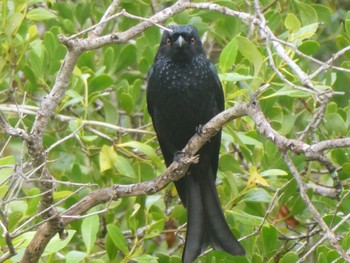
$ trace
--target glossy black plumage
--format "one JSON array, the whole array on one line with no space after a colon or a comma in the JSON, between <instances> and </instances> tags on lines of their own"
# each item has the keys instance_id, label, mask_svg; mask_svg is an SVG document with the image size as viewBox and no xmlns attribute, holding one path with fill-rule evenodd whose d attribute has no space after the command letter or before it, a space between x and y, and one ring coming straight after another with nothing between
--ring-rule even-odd
<instances>
[{"instance_id":1,"label":"glossy black plumage","mask_svg":"<svg viewBox=\"0 0 350 263\"><path fill-rule=\"evenodd\" d=\"M175 154L183 149L191 137L195 134L198 127L203 125L220 112L224 110L224 99L221 84L214 66L205 56L197 30L192 25L180 25L169 27L173 32L165 31L162 38L154 63L149 72L147 91L147 98L148 108L167 167L173 162ZM221 137L221 130L199 152L200 157L199 163L191 166L187 174L178 181L174 182L179 195L183 204L187 209L187 229L186 240L182 260L186 263L192 262L210 245L215 249L225 251L233 255L244 255L244 249L238 242L231 232L225 220L216 189L215 184Z\"/></svg>"}]
</instances>

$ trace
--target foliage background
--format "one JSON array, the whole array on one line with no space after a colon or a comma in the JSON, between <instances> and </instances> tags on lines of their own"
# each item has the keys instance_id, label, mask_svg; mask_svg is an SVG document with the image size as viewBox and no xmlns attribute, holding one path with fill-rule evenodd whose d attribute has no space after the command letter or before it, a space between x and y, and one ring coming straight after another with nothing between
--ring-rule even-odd
<instances>
[{"instance_id":1,"label":"foliage background","mask_svg":"<svg viewBox=\"0 0 350 263\"><path fill-rule=\"evenodd\" d=\"M79 58L65 94L48 126L43 138L43 144L48 151L48 167L56 182L54 201L59 212L64 211L95 189L118 184L130 184L152 179L161 173L165 168L146 107L145 94L146 77L159 43L161 30L154 25L126 44L109 45L99 49L84 52ZM241 238L247 253L246 257L232 257L219 251L209 251L200 257L200 262L295 262L312 248L313 252L307 262L345 262L327 241L315 247L316 242L324 235L299 193L298 186L274 143L258 132L253 121L247 116L230 123L224 127L218 176L218 190L228 223L236 236ZM109 5L110 1L46 1L34 0L6 1L1 1L0 57L0 109L10 125L30 132L39 104L55 83L56 76L67 51L57 38L59 34L72 35L97 23ZM56 236L46 249L40 262L180 262L186 218L186 211L179 202L173 184L155 195L130 197L97 206L89 211L90 216L74 222L66 228L68 235L63 242ZM241 19L206 10L186 10L169 18L165 24L194 24L198 29L209 57L216 65L223 83L227 109L238 102L246 102L265 82L271 85L257 95L260 106L274 129L288 138L300 138L317 110L320 103L311 92L294 89L278 76L270 64L265 41L254 27ZM350 45L350 5L349 1L277 0L273 1L260 1L261 8L271 30L280 39L295 45L300 51L321 61L327 61L335 52ZM37 216L41 190L23 139L2 133L0 137L0 184L2 233L11 232L17 254L6 261L18 262L42 218ZM334 95L328 103L320 124L312 133L305 133L304 141L310 144L321 140L348 137L350 124L349 91L349 71L332 69L320 72L312 81L316 89L323 90L331 89ZM343 187L339 199L322 196L309 189L308 196L330 229L349 214L349 179L350 165L348 147L328 150L325 154L338 169L337 175ZM309 160L303 155L290 154L291 159L303 177L306 185L333 187L333 181L328 171L318 162ZM121 0L119 7L134 15L146 18L172 4L174 1ZM140 22L120 15L108 23L103 34L126 30ZM307 57L298 56L292 48L286 46L287 53L309 75L322 65L313 62ZM275 65L288 81L302 87L301 81L282 59L273 53ZM222 1L214 2L238 11L255 14L253 1ZM335 232L341 246L347 252L350 248L349 222L344 222ZM333 63L345 70L350 67L350 53L345 53ZM3 256L8 250L6 240L0 237ZM105 124L113 124L127 129L114 129Z\"/></svg>"}]
</instances>

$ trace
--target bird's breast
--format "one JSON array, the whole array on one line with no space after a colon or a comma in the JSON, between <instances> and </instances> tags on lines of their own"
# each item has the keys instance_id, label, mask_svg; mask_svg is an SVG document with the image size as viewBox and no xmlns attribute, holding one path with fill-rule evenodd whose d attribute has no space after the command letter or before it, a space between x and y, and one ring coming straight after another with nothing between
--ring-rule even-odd
<instances>
[{"instance_id":1,"label":"bird's breast","mask_svg":"<svg viewBox=\"0 0 350 263\"><path fill-rule=\"evenodd\" d=\"M190 113L199 111L208 104L213 95L213 91L210 86L210 69L203 63L194 62L181 64L169 63L164 63L163 67L159 69L159 82L157 94L158 99L164 112L180 114Z\"/></svg>"}]
</instances>

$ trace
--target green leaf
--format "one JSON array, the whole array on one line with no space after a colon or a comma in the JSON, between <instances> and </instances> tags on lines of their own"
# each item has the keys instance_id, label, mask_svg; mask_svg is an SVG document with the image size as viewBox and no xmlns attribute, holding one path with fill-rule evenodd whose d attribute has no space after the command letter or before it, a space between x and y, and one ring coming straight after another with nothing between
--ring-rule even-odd
<instances>
[{"instance_id":1,"label":"green leaf","mask_svg":"<svg viewBox=\"0 0 350 263\"><path fill-rule=\"evenodd\" d=\"M21 212L19 213L24 214L26 212L27 208L28 207L26 202L24 201L13 201L9 203L9 207L11 212Z\"/></svg>"},{"instance_id":2,"label":"green leaf","mask_svg":"<svg viewBox=\"0 0 350 263\"><path fill-rule=\"evenodd\" d=\"M15 155L11 155L1 158L0 159L0 165L13 165L15 163L14 156Z\"/></svg>"},{"instance_id":3,"label":"green leaf","mask_svg":"<svg viewBox=\"0 0 350 263\"><path fill-rule=\"evenodd\" d=\"M125 256L129 255L129 251L128 249L126 240L121 230L118 226L110 224L108 225L107 226L107 231L109 236L116 247L123 252Z\"/></svg>"},{"instance_id":4,"label":"green leaf","mask_svg":"<svg viewBox=\"0 0 350 263\"><path fill-rule=\"evenodd\" d=\"M22 23L24 18L24 14L15 12L17 13L15 13L10 14L6 19L2 20L6 23L5 28L5 34L9 37L10 37L17 32L18 28L20 27ZM5 9L7 9L7 7L2 7Z\"/></svg>"},{"instance_id":5,"label":"green leaf","mask_svg":"<svg viewBox=\"0 0 350 263\"><path fill-rule=\"evenodd\" d=\"M309 93L299 90L294 89L288 86L286 86L269 95L267 95L261 98L262 99L266 99L274 97L282 96L286 96L296 98L304 98L312 96Z\"/></svg>"},{"instance_id":6,"label":"green leaf","mask_svg":"<svg viewBox=\"0 0 350 263\"><path fill-rule=\"evenodd\" d=\"M1 185L0 188L0 199L4 197L7 192L9 188L7 185Z\"/></svg>"},{"instance_id":7,"label":"green leaf","mask_svg":"<svg viewBox=\"0 0 350 263\"><path fill-rule=\"evenodd\" d=\"M57 201L67 197L70 195L72 195L73 192L68 190L63 190L61 191L55 191L53 195L54 196L54 200Z\"/></svg>"},{"instance_id":8,"label":"green leaf","mask_svg":"<svg viewBox=\"0 0 350 263\"><path fill-rule=\"evenodd\" d=\"M307 55L311 55L315 53L315 52L319 50L320 46L320 45L317 41L313 40L305 40L298 48L299 50Z\"/></svg>"},{"instance_id":9,"label":"green leaf","mask_svg":"<svg viewBox=\"0 0 350 263\"><path fill-rule=\"evenodd\" d=\"M111 168L112 168L117 159L117 155L115 151L114 150L113 146L110 146L104 145L101 150L100 153L99 157L100 171L102 172Z\"/></svg>"},{"instance_id":10,"label":"green leaf","mask_svg":"<svg viewBox=\"0 0 350 263\"><path fill-rule=\"evenodd\" d=\"M130 147L135 149L144 154L154 163L158 166L159 166L162 164L161 160L155 150L150 146L146 144L136 141L131 141L121 144L117 145L120 147Z\"/></svg>"},{"instance_id":11,"label":"green leaf","mask_svg":"<svg viewBox=\"0 0 350 263\"><path fill-rule=\"evenodd\" d=\"M261 142L249 136L248 136L241 132L237 132L236 134L240 141L245 145L253 145L257 147L258 148L263 148L263 146Z\"/></svg>"},{"instance_id":12,"label":"green leaf","mask_svg":"<svg viewBox=\"0 0 350 263\"><path fill-rule=\"evenodd\" d=\"M135 178L136 176L135 172L128 159L122 156L118 155L115 162L114 161L114 166L118 171L120 174L128 177Z\"/></svg>"},{"instance_id":13,"label":"green leaf","mask_svg":"<svg viewBox=\"0 0 350 263\"><path fill-rule=\"evenodd\" d=\"M135 46L136 45L129 44L122 49L116 62L117 63L116 67L116 71L118 71L122 69L126 69L126 67L131 65L134 63L136 63L137 54L137 50Z\"/></svg>"},{"instance_id":14,"label":"green leaf","mask_svg":"<svg viewBox=\"0 0 350 263\"><path fill-rule=\"evenodd\" d=\"M82 237L85 245L87 249L87 252L89 255L96 241L99 228L99 219L98 215L92 215L94 216L90 216L83 219L81 227Z\"/></svg>"},{"instance_id":15,"label":"green leaf","mask_svg":"<svg viewBox=\"0 0 350 263\"><path fill-rule=\"evenodd\" d=\"M294 32L298 31L301 27L301 24L299 20L293 13L289 13L286 18L284 22L285 27L289 30L289 31Z\"/></svg>"},{"instance_id":16,"label":"green leaf","mask_svg":"<svg viewBox=\"0 0 350 263\"><path fill-rule=\"evenodd\" d=\"M145 205L147 209L147 211L157 202L162 199L162 195L159 195L156 194L148 196L147 195Z\"/></svg>"},{"instance_id":17,"label":"green leaf","mask_svg":"<svg viewBox=\"0 0 350 263\"><path fill-rule=\"evenodd\" d=\"M253 76L249 75L243 75L236 73L225 73L223 74L219 74L219 77L221 81L229 81L235 83L239 81L250 80L254 78Z\"/></svg>"},{"instance_id":18,"label":"green leaf","mask_svg":"<svg viewBox=\"0 0 350 263\"><path fill-rule=\"evenodd\" d=\"M232 69L233 66L235 62L238 50L238 48L236 38L234 38L225 46L220 55L219 61L220 69L222 72L226 72L228 69Z\"/></svg>"},{"instance_id":19,"label":"green leaf","mask_svg":"<svg viewBox=\"0 0 350 263\"><path fill-rule=\"evenodd\" d=\"M142 255L140 256L132 257L133 261L134 263L134 261L139 263L143 263L158 262L157 259L159 258L154 256L148 255Z\"/></svg>"},{"instance_id":20,"label":"green leaf","mask_svg":"<svg viewBox=\"0 0 350 263\"><path fill-rule=\"evenodd\" d=\"M265 203L270 203L272 199L271 195L263 189L261 188L252 188L246 193L242 201L246 202Z\"/></svg>"},{"instance_id":21,"label":"green leaf","mask_svg":"<svg viewBox=\"0 0 350 263\"><path fill-rule=\"evenodd\" d=\"M254 187L254 188L258 185L262 185L267 187L269 186L269 182L268 184L267 180L260 176L260 175L257 170L255 166L251 166L249 169L249 178L247 184L247 188L249 188Z\"/></svg>"},{"instance_id":22,"label":"green leaf","mask_svg":"<svg viewBox=\"0 0 350 263\"><path fill-rule=\"evenodd\" d=\"M44 43L45 49L49 52L55 50L59 44L57 40L57 36L54 35L51 31L47 31L44 35Z\"/></svg>"},{"instance_id":23,"label":"green leaf","mask_svg":"<svg viewBox=\"0 0 350 263\"><path fill-rule=\"evenodd\" d=\"M107 67L107 71L111 70L114 65L115 61L114 54L114 50L113 48L109 46L104 50L103 55L104 62L103 64Z\"/></svg>"},{"instance_id":24,"label":"green leaf","mask_svg":"<svg viewBox=\"0 0 350 263\"><path fill-rule=\"evenodd\" d=\"M264 225L261 230L260 232L260 236L262 243L262 245L265 256L269 257L275 253L275 252L279 247L281 242L278 240L278 236L279 234L277 230L274 226L270 225Z\"/></svg>"},{"instance_id":25,"label":"green leaf","mask_svg":"<svg viewBox=\"0 0 350 263\"><path fill-rule=\"evenodd\" d=\"M122 108L129 114L131 114L134 108L134 101L130 93L124 92L120 94L119 95L119 101Z\"/></svg>"},{"instance_id":26,"label":"green leaf","mask_svg":"<svg viewBox=\"0 0 350 263\"><path fill-rule=\"evenodd\" d=\"M297 0L294 0L298 9L301 20L303 25L307 25L315 23L318 23L318 18L317 13L314 8L310 5Z\"/></svg>"},{"instance_id":27,"label":"green leaf","mask_svg":"<svg viewBox=\"0 0 350 263\"><path fill-rule=\"evenodd\" d=\"M296 40L302 40L307 39L313 36L316 32L318 28L319 23L314 23L305 26L301 28L296 32L294 36Z\"/></svg>"},{"instance_id":28,"label":"green leaf","mask_svg":"<svg viewBox=\"0 0 350 263\"><path fill-rule=\"evenodd\" d=\"M165 222L165 218L164 218L152 223L149 228L146 234L145 233L145 238L148 239L159 236L164 229Z\"/></svg>"},{"instance_id":29,"label":"green leaf","mask_svg":"<svg viewBox=\"0 0 350 263\"><path fill-rule=\"evenodd\" d=\"M298 255L295 252L291 251L289 252L283 256L279 262L280 263L288 263L297 262L299 258L298 259Z\"/></svg>"},{"instance_id":30,"label":"green leaf","mask_svg":"<svg viewBox=\"0 0 350 263\"><path fill-rule=\"evenodd\" d=\"M263 220L263 218L250 214L247 213L243 211L227 210L227 212L233 215L234 219L238 221L246 226L251 226L256 227L254 226L259 226Z\"/></svg>"},{"instance_id":31,"label":"green leaf","mask_svg":"<svg viewBox=\"0 0 350 263\"><path fill-rule=\"evenodd\" d=\"M79 251L75 251L75 250L67 253L65 257L65 262L68 263L78 263L83 262L84 259L88 256L87 253Z\"/></svg>"},{"instance_id":32,"label":"green leaf","mask_svg":"<svg viewBox=\"0 0 350 263\"><path fill-rule=\"evenodd\" d=\"M319 4L313 4L312 6L315 10L317 13L318 18L318 22L327 25L329 24L332 18L333 12L331 8L325 5Z\"/></svg>"},{"instance_id":33,"label":"green leaf","mask_svg":"<svg viewBox=\"0 0 350 263\"><path fill-rule=\"evenodd\" d=\"M345 30L349 38L350 36L350 11L348 11L346 16L345 25Z\"/></svg>"},{"instance_id":34,"label":"green leaf","mask_svg":"<svg viewBox=\"0 0 350 263\"><path fill-rule=\"evenodd\" d=\"M15 248L27 247L30 242L33 238L36 232L34 231L28 231L30 232L25 232L25 233L13 239L13 244L17 247Z\"/></svg>"},{"instance_id":35,"label":"green leaf","mask_svg":"<svg viewBox=\"0 0 350 263\"><path fill-rule=\"evenodd\" d=\"M330 113L332 114L327 114L325 117L326 123L326 127L328 131L330 134L334 134L339 136L343 136L346 134L346 130L347 131L345 122L341 116L337 113Z\"/></svg>"},{"instance_id":36,"label":"green leaf","mask_svg":"<svg viewBox=\"0 0 350 263\"><path fill-rule=\"evenodd\" d=\"M90 93L94 91L100 91L105 89L109 87L113 84L113 80L109 75L105 74L101 74L101 75L93 77L90 81L89 79L89 91Z\"/></svg>"},{"instance_id":37,"label":"green leaf","mask_svg":"<svg viewBox=\"0 0 350 263\"><path fill-rule=\"evenodd\" d=\"M76 230L66 230L66 231L68 234L68 236L63 240L60 239L59 235L56 234L50 241L46 248L44 253L43 256L47 256L48 255L53 254L61 250L66 247L73 237L76 232Z\"/></svg>"},{"instance_id":38,"label":"green leaf","mask_svg":"<svg viewBox=\"0 0 350 263\"><path fill-rule=\"evenodd\" d=\"M270 170L266 170L260 173L260 175L264 177L273 176L286 176L289 174L283 170L277 169L268 169Z\"/></svg>"},{"instance_id":39,"label":"green leaf","mask_svg":"<svg viewBox=\"0 0 350 263\"><path fill-rule=\"evenodd\" d=\"M318 254L318 256L317 263L328 263L328 261L326 255L322 252Z\"/></svg>"},{"instance_id":40,"label":"green leaf","mask_svg":"<svg viewBox=\"0 0 350 263\"><path fill-rule=\"evenodd\" d=\"M26 14L27 19L34 21L40 21L49 19L53 19L57 16L47 10L43 8L36 8L31 10Z\"/></svg>"},{"instance_id":41,"label":"green leaf","mask_svg":"<svg viewBox=\"0 0 350 263\"><path fill-rule=\"evenodd\" d=\"M236 38L237 40L238 48L241 54L251 62L254 66L254 76L257 76L263 64L263 58L260 52L257 48L250 40L246 38L241 36L237 36Z\"/></svg>"}]
</instances>

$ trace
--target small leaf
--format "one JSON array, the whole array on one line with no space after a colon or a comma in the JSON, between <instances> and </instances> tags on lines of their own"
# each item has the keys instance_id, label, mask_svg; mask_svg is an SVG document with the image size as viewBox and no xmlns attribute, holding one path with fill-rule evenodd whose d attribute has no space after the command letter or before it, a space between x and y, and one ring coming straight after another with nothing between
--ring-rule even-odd
<instances>
[{"instance_id":1,"label":"small leaf","mask_svg":"<svg viewBox=\"0 0 350 263\"><path fill-rule=\"evenodd\" d=\"M67 230L68 235L65 239L61 240L59 237L59 235L55 235L50 241L46 248L44 253L43 256L47 256L48 255L53 254L61 250L67 246L70 241L73 237L76 232L75 230Z\"/></svg>"},{"instance_id":2,"label":"small leaf","mask_svg":"<svg viewBox=\"0 0 350 263\"><path fill-rule=\"evenodd\" d=\"M126 240L121 230L118 226L110 224L106 226L108 227L107 228L108 234L115 246L125 254L123 255L128 255L129 253Z\"/></svg>"},{"instance_id":3,"label":"small leaf","mask_svg":"<svg viewBox=\"0 0 350 263\"><path fill-rule=\"evenodd\" d=\"M24 14L17 12L10 14L7 18L2 21L6 23L5 30L4 29L5 33L8 36L10 36L16 32L21 25L23 21L24 17ZM2 9L7 9L7 7L2 7Z\"/></svg>"},{"instance_id":4,"label":"small leaf","mask_svg":"<svg viewBox=\"0 0 350 263\"><path fill-rule=\"evenodd\" d=\"M61 199L65 198L72 194L74 192L67 190L64 190L60 191L55 191L53 195L55 201L57 201Z\"/></svg>"},{"instance_id":5,"label":"small leaf","mask_svg":"<svg viewBox=\"0 0 350 263\"><path fill-rule=\"evenodd\" d=\"M250 80L254 78L253 76L249 75L243 75L236 73L225 73L223 74L219 74L219 77L221 81L229 81L235 83L239 81Z\"/></svg>"},{"instance_id":6,"label":"small leaf","mask_svg":"<svg viewBox=\"0 0 350 263\"><path fill-rule=\"evenodd\" d=\"M298 31L301 27L301 24L299 20L293 13L289 13L286 18L284 22L285 27L289 30L289 31L294 32Z\"/></svg>"},{"instance_id":7,"label":"small leaf","mask_svg":"<svg viewBox=\"0 0 350 263\"><path fill-rule=\"evenodd\" d=\"M132 97L129 93L125 92L124 92L119 95L119 101L122 108L129 114L131 114L134 108L134 101Z\"/></svg>"},{"instance_id":8,"label":"small leaf","mask_svg":"<svg viewBox=\"0 0 350 263\"><path fill-rule=\"evenodd\" d=\"M8 186L6 185L1 185L0 188L0 199L4 197L8 190Z\"/></svg>"},{"instance_id":9,"label":"small leaf","mask_svg":"<svg viewBox=\"0 0 350 263\"><path fill-rule=\"evenodd\" d=\"M260 52L256 46L247 38L241 36L237 36L236 38L237 40L238 48L241 54L251 62L254 66L254 76L257 76L263 64L263 58Z\"/></svg>"},{"instance_id":10,"label":"small leaf","mask_svg":"<svg viewBox=\"0 0 350 263\"><path fill-rule=\"evenodd\" d=\"M154 149L150 146L146 144L136 141L131 141L118 145L120 147L130 147L135 149L146 155L150 160L159 166L161 165L161 160Z\"/></svg>"},{"instance_id":11,"label":"small leaf","mask_svg":"<svg viewBox=\"0 0 350 263\"><path fill-rule=\"evenodd\" d=\"M237 54L238 48L236 38L234 38L225 46L220 55L219 62L220 68L222 72L225 72L233 66L235 62Z\"/></svg>"},{"instance_id":12,"label":"small leaf","mask_svg":"<svg viewBox=\"0 0 350 263\"><path fill-rule=\"evenodd\" d=\"M348 37L350 37L350 18L347 18L345 21L345 30L347 34ZM350 13L349 11L348 13Z\"/></svg>"},{"instance_id":13,"label":"small leaf","mask_svg":"<svg viewBox=\"0 0 350 263\"><path fill-rule=\"evenodd\" d=\"M265 96L260 99L265 99L274 97L283 96L287 96L295 98L301 98L310 97L310 94L306 92L299 90L294 89L288 86L286 86L278 90L270 95Z\"/></svg>"},{"instance_id":14,"label":"small leaf","mask_svg":"<svg viewBox=\"0 0 350 263\"><path fill-rule=\"evenodd\" d=\"M263 146L261 142L249 136L248 136L241 132L236 132L238 133L235 133L237 139L245 145L253 145L257 148L263 148Z\"/></svg>"},{"instance_id":15,"label":"small leaf","mask_svg":"<svg viewBox=\"0 0 350 263\"><path fill-rule=\"evenodd\" d=\"M56 15L55 15L47 10L43 8L37 8L29 11L26 16L27 18L28 19L34 21L39 21L56 18Z\"/></svg>"},{"instance_id":16,"label":"small leaf","mask_svg":"<svg viewBox=\"0 0 350 263\"><path fill-rule=\"evenodd\" d=\"M113 167L114 164L117 159L117 155L115 151L114 150L113 146L110 146L104 145L101 150L100 153L99 157L100 171L102 172L109 169Z\"/></svg>"},{"instance_id":17,"label":"small leaf","mask_svg":"<svg viewBox=\"0 0 350 263\"><path fill-rule=\"evenodd\" d=\"M165 222L165 218L164 218L152 223L147 231L146 235L145 233L145 238L147 238L147 239L159 236L164 229Z\"/></svg>"},{"instance_id":18,"label":"small leaf","mask_svg":"<svg viewBox=\"0 0 350 263\"><path fill-rule=\"evenodd\" d=\"M132 257L133 261L140 263L159 262L156 260L159 258L154 256L148 255L142 255L140 256ZM162 261L158 261L160 262ZM172 260L171 262L173 262Z\"/></svg>"},{"instance_id":19,"label":"small leaf","mask_svg":"<svg viewBox=\"0 0 350 263\"><path fill-rule=\"evenodd\" d=\"M263 220L263 218L241 211L229 210L227 210L227 213L229 213L233 215L234 219L242 223L246 226L259 226Z\"/></svg>"},{"instance_id":20,"label":"small leaf","mask_svg":"<svg viewBox=\"0 0 350 263\"><path fill-rule=\"evenodd\" d=\"M256 187L257 184L265 186L269 186L268 182L261 176L260 175L257 170L256 167L252 166L249 170L249 176L250 174L247 184L247 188L248 188Z\"/></svg>"},{"instance_id":21,"label":"small leaf","mask_svg":"<svg viewBox=\"0 0 350 263\"><path fill-rule=\"evenodd\" d=\"M162 199L162 195L158 195L154 194L155 195L150 195L146 197L146 201L145 205L147 209L147 211L158 201Z\"/></svg>"},{"instance_id":22,"label":"small leaf","mask_svg":"<svg viewBox=\"0 0 350 263\"><path fill-rule=\"evenodd\" d=\"M19 213L24 214L26 212L27 208L28 207L26 202L22 201L13 201L9 203L9 207L11 212L21 212Z\"/></svg>"},{"instance_id":23,"label":"small leaf","mask_svg":"<svg viewBox=\"0 0 350 263\"><path fill-rule=\"evenodd\" d=\"M300 40L308 39L309 38L313 36L316 32L318 28L319 24L318 23L314 23L305 26L301 28L296 32L295 33L295 39Z\"/></svg>"},{"instance_id":24,"label":"small leaf","mask_svg":"<svg viewBox=\"0 0 350 263\"><path fill-rule=\"evenodd\" d=\"M316 12L317 14L319 24L320 23L326 24L326 25L330 23L331 19L332 19L333 13L332 9L328 6L320 4L313 4L312 6Z\"/></svg>"},{"instance_id":25,"label":"small leaf","mask_svg":"<svg viewBox=\"0 0 350 263\"><path fill-rule=\"evenodd\" d=\"M298 9L301 20L303 25L307 25L315 23L318 23L318 18L317 13L314 8L310 5L297 0L294 0L295 3Z\"/></svg>"},{"instance_id":26,"label":"small leaf","mask_svg":"<svg viewBox=\"0 0 350 263\"><path fill-rule=\"evenodd\" d=\"M260 173L260 176L264 177L267 176L265 177L272 176L285 176L289 174L283 170L277 169L268 169L270 170L266 170Z\"/></svg>"},{"instance_id":27,"label":"small leaf","mask_svg":"<svg viewBox=\"0 0 350 263\"><path fill-rule=\"evenodd\" d=\"M103 90L109 87L113 84L113 80L112 79L109 75L105 74L101 74L101 75L93 77L90 81L89 79L89 92L98 91Z\"/></svg>"},{"instance_id":28,"label":"small leaf","mask_svg":"<svg viewBox=\"0 0 350 263\"><path fill-rule=\"evenodd\" d=\"M7 156L2 158L0 158L0 165L13 165L15 163L14 158L14 156L12 155Z\"/></svg>"},{"instance_id":29,"label":"small leaf","mask_svg":"<svg viewBox=\"0 0 350 263\"><path fill-rule=\"evenodd\" d=\"M128 159L122 156L118 155L115 162L114 163L114 167L117 169L119 173L125 176L135 178L136 176L135 172Z\"/></svg>"},{"instance_id":30,"label":"small leaf","mask_svg":"<svg viewBox=\"0 0 350 263\"><path fill-rule=\"evenodd\" d=\"M68 263L78 263L83 262L84 259L88 256L87 253L79 251L75 251L75 250L67 253L65 257L65 262Z\"/></svg>"},{"instance_id":31,"label":"small leaf","mask_svg":"<svg viewBox=\"0 0 350 263\"><path fill-rule=\"evenodd\" d=\"M135 46L135 45L130 44L126 46L122 48L122 49L117 60L116 71L118 71L122 69L124 69L134 63L136 63L137 55L137 50Z\"/></svg>"},{"instance_id":32,"label":"small leaf","mask_svg":"<svg viewBox=\"0 0 350 263\"><path fill-rule=\"evenodd\" d=\"M247 190L249 191L245 194L243 199L241 200L245 202L260 203L270 203L272 199L271 195L268 192L261 188L253 188L249 190Z\"/></svg>"},{"instance_id":33,"label":"small leaf","mask_svg":"<svg viewBox=\"0 0 350 263\"><path fill-rule=\"evenodd\" d=\"M90 135L88 136L87 134L86 136L82 136L81 139L86 142L90 142L94 141L99 138L97 135Z\"/></svg>"},{"instance_id":34,"label":"small leaf","mask_svg":"<svg viewBox=\"0 0 350 263\"><path fill-rule=\"evenodd\" d=\"M264 254L268 257L274 254L275 252L279 247L281 243L282 242L278 240L278 236L279 234L277 230L274 226L270 225L264 225L261 230L260 235L262 243Z\"/></svg>"},{"instance_id":35,"label":"small leaf","mask_svg":"<svg viewBox=\"0 0 350 263\"><path fill-rule=\"evenodd\" d=\"M339 136L343 136L345 135L347 131L345 122L341 116L337 113L332 113L325 116L326 123L326 127L328 131L330 134L334 134Z\"/></svg>"},{"instance_id":36,"label":"small leaf","mask_svg":"<svg viewBox=\"0 0 350 263\"><path fill-rule=\"evenodd\" d=\"M99 219L98 215L94 215L83 219L81 227L82 237L87 250L88 255L91 251L96 241L99 227Z\"/></svg>"},{"instance_id":37,"label":"small leaf","mask_svg":"<svg viewBox=\"0 0 350 263\"><path fill-rule=\"evenodd\" d=\"M306 40L308 41L304 41L298 48L300 51L308 55L311 55L314 54L318 49L319 51L320 45L317 41L313 40Z\"/></svg>"}]
</instances>

